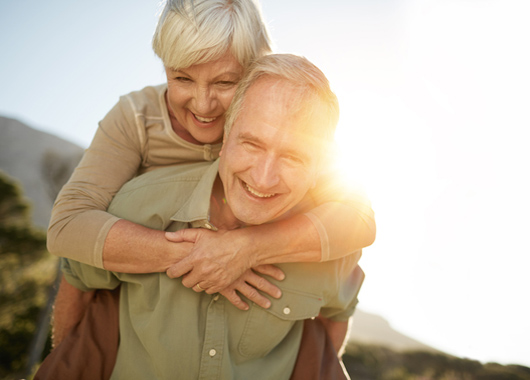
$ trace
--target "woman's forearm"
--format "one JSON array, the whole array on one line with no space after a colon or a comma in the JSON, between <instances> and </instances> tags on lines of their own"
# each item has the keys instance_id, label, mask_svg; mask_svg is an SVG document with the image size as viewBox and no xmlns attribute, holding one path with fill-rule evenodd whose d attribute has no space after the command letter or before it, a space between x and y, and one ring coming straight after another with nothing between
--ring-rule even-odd
<instances>
[{"instance_id":1,"label":"woman's forearm","mask_svg":"<svg viewBox=\"0 0 530 380\"><path fill-rule=\"evenodd\" d=\"M145 273L164 272L173 264L179 261L184 257L188 255L191 250L193 244L187 242L175 243L169 242L165 237L164 231L153 230L131 222L122 219L115 223L109 232L106 238L103 250L103 264L105 269L111 271L127 273Z\"/></svg>"},{"instance_id":2,"label":"woman's forearm","mask_svg":"<svg viewBox=\"0 0 530 380\"><path fill-rule=\"evenodd\" d=\"M317 262L321 260L321 239L319 234L312 221L305 215L297 215L288 219L269 224L266 224L243 229L238 231L248 242L245 246L248 254L253 256L253 260L254 266L265 264L296 262Z\"/></svg>"}]
</instances>

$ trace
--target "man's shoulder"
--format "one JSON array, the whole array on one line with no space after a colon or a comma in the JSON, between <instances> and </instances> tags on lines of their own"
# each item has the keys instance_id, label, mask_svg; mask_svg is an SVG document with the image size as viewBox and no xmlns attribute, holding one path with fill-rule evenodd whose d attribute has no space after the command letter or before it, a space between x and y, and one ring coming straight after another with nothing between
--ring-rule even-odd
<instances>
[{"instance_id":1,"label":"man's shoulder","mask_svg":"<svg viewBox=\"0 0 530 380\"><path fill-rule=\"evenodd\" d=\"M178 184L179 183L197 183L201 180L205 173L211 166L213 162L199 162L197 163L190 163L175 165L157 169L143 174L126 183L120 190L117 195L124 194L144 188L164 186L170 183Z\"/></svg>"},{"instance_id":2,"label":"man's shoulder","mask_svg":"<svg viewBox=\"0 0 530 380\"><path fill-rule=\"evenodd\" d=\"M155 229L165 229L170 222L172 216L187 200L197 187L204 175L212 165L212 163L203 162L199 163L180 165L157 169L139 176L125 184L113 199L108 209L109 213L124 219Z\"/></svg>"}]
</instances>

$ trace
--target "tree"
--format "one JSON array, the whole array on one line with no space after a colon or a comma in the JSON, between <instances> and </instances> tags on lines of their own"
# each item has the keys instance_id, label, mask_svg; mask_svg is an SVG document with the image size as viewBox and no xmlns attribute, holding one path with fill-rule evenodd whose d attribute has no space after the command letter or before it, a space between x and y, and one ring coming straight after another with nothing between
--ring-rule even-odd
<instances>
[{"instance_id":1,"label":"tree","mask_svg":"<svg viewBox=\"0 0 530 380\"><path fill-rule=\"evenodd\" d=\"M28 206L21 194L19 187L6 175L0 172L0 379L5 378L9 375L22 374L26 366L31 344L36 332L40 312L46 305L48 301L49 288L53 284L57 273L56 266L57 260L47 253L44 233L34 228L29 217Z\"/></svg>"}]
</instances>

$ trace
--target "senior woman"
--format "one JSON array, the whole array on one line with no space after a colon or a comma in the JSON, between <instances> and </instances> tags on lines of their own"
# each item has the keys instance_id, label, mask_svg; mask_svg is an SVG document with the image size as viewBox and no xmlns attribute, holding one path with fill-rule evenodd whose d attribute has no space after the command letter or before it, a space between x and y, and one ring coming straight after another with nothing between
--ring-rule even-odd
<instances>
[{"instance_id":1,"label":"senior woman","mask_svg":"<svg viewBox=\"0 0 530 380\"><path fill-rule=\"evenodd\" d=\"M169 0L162 13L153 40L154 51L161 59L166 70L167 84L151 86L124 96L101 122L91 145L55 203L48 232L48 248L51 253L117 272L148 273L166 271L170 277L182 277L183 284L195 291L220 292L239 308L249 308L236 292L266 308L271 303L254 288L278 297L281 291L256 275L250 268L280 279L283 273L269 264L283 262L324 261L344 256L371 244L375 237L375 223L369 202L362 196L345 190L324 173L312 192L319 206L308 213L270 224L231 231L215 232L202 229L191 229L172 234L153 230L110 215L105 211L114 195L124 183L137 175L166 166L216 160L220 150L224 124L224 114L232 99L238 82L251 61L271 51L268 33L257 3L251 0ZM60 315L61 305L56 306L55 322L58 342L82 316L90 298L63 282L61 289L78 313L73 317ZM111 309L115 298L105 306Z\"/></svg>"}]
</instances>

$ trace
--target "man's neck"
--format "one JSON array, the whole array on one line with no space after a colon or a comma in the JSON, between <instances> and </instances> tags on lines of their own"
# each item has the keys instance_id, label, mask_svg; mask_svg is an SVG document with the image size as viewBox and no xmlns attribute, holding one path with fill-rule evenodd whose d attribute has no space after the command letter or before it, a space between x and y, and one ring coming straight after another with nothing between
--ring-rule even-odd
<instances>
[{"instance_id":1,"label":"man's neck","mask_svg":"<svg viewBox=\"0 0 530 380\"><path fill-rule=\"evenodd\" d=\"M218 230L230 230L239 228L243 226L243 223L236 218L227 202L225 197L223 185L218 175L213 186L210 202L210 221Z\"/></svg>"}]
</instances>

